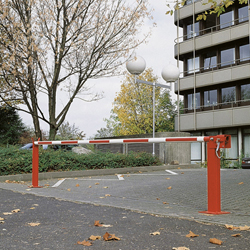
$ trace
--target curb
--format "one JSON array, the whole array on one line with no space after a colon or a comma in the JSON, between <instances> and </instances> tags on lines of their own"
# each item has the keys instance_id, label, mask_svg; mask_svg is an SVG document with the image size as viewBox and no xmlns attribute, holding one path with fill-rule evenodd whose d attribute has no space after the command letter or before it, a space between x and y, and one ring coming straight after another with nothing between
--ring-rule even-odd
<instances>
[{"instance_id":1,"label":"curb","mask_svg":"<svg viewBox=\"0 0 250 250\"><path fill-rule=\"evenodd\" d=\"M187 164L183 165L169 165L155 166L135 167L119 168L109 169L105 169L87 170L71 171L53 172L39 173L39 180L53 179L58 178L84 177L92 176L107 175L123 174L139 172L160 171L170 169L190 169L199 168L201 167L197 164ZM31 181L32 179L32 175L31 173L29 174L22 174L12 175L0 176L0 182L5 182L6 180L15 181Z\"/></svg>"}]
</instances>

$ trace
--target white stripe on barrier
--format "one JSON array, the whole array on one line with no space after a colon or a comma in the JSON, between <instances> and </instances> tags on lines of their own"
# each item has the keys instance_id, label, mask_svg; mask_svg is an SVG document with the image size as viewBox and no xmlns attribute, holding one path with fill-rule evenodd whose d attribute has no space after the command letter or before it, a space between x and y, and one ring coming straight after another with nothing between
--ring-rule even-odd
<instances>
[{"instance_id":1,"label":"white stripe on barrier","mask_svg":"<svg viewBox=\"0 0 250 250\"><path fill-rule=\"evenodd\" d=\"M37 145L66 145L87 144L113 144L134 143L155 143L176 142L204 142L209 140L209 137L166 137L164 138L138 138L118 139L114 139L86 140L82 140L62 141L35 141L34 144Z\"/></svg>"}]
</instances>

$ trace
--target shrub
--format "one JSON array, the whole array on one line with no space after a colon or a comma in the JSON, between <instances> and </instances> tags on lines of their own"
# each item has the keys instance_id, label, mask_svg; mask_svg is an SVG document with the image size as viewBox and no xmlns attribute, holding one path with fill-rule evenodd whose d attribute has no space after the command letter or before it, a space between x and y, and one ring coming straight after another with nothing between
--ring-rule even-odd
<instances>
[{"instance_id":1,"label":"shrub","mask_svg":"<svg viewBox=\"0 0 250 250\"><path fill-rule=\"evenodd\" d=\"M64 171L82 170L89 169L101 169L112 168L133 167L140 166L159 165L161 164L158 158L152 156L151 154L143 152L130 152L127 156L119 153L114 154L112 153L107 153L97 152L92 154L86 155L79 155L70 151L56 150L58 151L50 150L44 150L40 149L39 156L39 172ZM0 175L9 175L27 173L32 173L32 151L26 150L20 150L16 147L4 148L0 147Z\"/></svg>"}]
</instances>

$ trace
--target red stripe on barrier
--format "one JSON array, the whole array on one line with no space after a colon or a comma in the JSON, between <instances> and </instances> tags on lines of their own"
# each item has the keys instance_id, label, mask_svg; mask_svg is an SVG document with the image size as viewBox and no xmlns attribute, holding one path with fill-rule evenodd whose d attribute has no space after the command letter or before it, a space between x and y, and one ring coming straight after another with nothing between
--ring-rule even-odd
<instances>
[{"instance_id":1,"label":"red stripe on barrier","mask_svg":"<svg viewBox=\"0 0 250 250\"><path fill-rule=\"evenodd\" d=\"M47 145L52 144L52 141L38 141L38 145Z\"/></svg>"},{"instance_id":2,"label":"red stripe on barrier","mask_svg":"<svg viewBox=\"0 0 250 250\"><path fill-rule=\"evenodd\" d=\"M137 143L143 142L147 142L150 140L146 139L124 139L123 142L126 143L132 143L139 142Z\"/></svg>"},{"instance_id":3,"label":"red stripe on barrier","mask_svg":"<svg viewBox=\"0 0 250 250\"><path fill-rule=\"evenodd\" d=\"M98 143L96 144L103 143L107 143L111 142L108 140L90 140L89 143Z\"/></svg>"},{"instance_id":4,"label":"red stripe on barrier","mask_svg":"<svg viewBox=\"0 0 250 250\"><path fill-rule=\"evenodd\" d=\"M165 141L174 141L172 142L177 141L197 141L197 138L166 138Z\"/></svg>"},{"instance_id":5,"label":"red stripe on barrier","mask_svg":"<svg viewBox=\"0 0 250 250\"><path fill-rule=\"evenodd\" d=\"M61 141L61 144L78 144L78 141Z\"/></svg>"}]
</instances>

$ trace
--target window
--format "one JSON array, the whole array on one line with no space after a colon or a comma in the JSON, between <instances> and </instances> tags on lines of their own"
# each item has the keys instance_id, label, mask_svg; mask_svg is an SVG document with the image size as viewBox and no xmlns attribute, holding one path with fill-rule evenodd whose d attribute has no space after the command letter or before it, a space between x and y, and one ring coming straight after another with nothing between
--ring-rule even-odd
<instances>
[{"instance_id":1,"label":"window","mask_svg":"<svg viewBox=\"0 0 250 250\"><path fill-rule=\"evenodd\" d=\"M215 30L216 30L216 22L217 18L215 14L209 14L211 15L207 15L207 17L206 21L203 22L204 28L205 30L204 31L205 33L209 33Z\"/></svg>"},{"instance_id":2,"label":"window","mask_svg":"<svg viewBox=\"0 0 250 250\"><path fill-rule=\"evenodd\" d=\"M243 129L243 145L244 157L249 157L250 155L250 129Z\"/></svg>"},{"instance_id":3,"label":"window","mask_svg":"<svg viewBox=\"0 0 250 250\"><path fill-rule=\"evenodd\" d=\"M231 148L227 148L222 151L224 151L224 155L226 159L237 159L238 154L237 149L238 149L237 134L237 130L235 129L229 129L231 130L227 130L221 131L224 133L222 134L227 134L231 135Z\"/></svg>"},{"instance_id":4,"label":"window","mask_svg":"<svg viewBox=\"0 0 250 250\"><path fill-rule=\"evenodd\" d=\"M250 49L249 44L247 44L245 45L239 46L240 58L240 62L241 62L245 61L250 60Z\"/></svg>"},{"instance_id":5,"label":"window","mask_svg":"<svg viewBox=\"0 0 250 250\"><path fill-rule=\"evenodd\" d=\"M194 98L194 94L188 94L188 110L191 110L195 108L193 107L198 108L200 108L200 94L199 92L195 94L195 101Z\"/></svg>"},{"instance_id":6,"label":"window","mask_svg":"<svg viewBox=\"0 0 250 250\"><path fill-rule=\"evenodd\" d=\"M236 99L236 95L235 86L231 87L223 88L221 89L222 99L222 103L230 103L235 101Z\"/></svg>"},{"instance_id":7,"label":"window","mask_svg":"<svg viewBox=\"0 0 250 250\"><path fill-rule=\"evenodd\" d=\"M196 36L199 36L199 22L194 23L196 24L188 24L187 27L187 39L189 39Z\"/></svg>"},{"instance_id":8,"label":"window","mask_svg":"<svg viewBox=\"0 0 250 250\"><path fill-rule=\"evenodd\" d=\"M222 50L221 53L221 66L225 66L234 64L235 62L235 48L229 48L231 49Z\"/></svg>"},{"instance_id":9,"label":"window","mask_svg":"<svg viewBox=\"0 0 250 250\"><path fill-rule=\"evenodd\" d=\"M250 84L243 84L245 85L241 85L241 100L250 100Z\"/></svg>"},{"instance_id":10,"label":"window","mask_svg":"<svg viewBox=\"0 0 250 250\"><path fill-rule=\"evenodd\" d=\"M238 9L238 15L239 23L246 21L248 21L248 6L244 6L246 7L242 7Z\"/></svg>"},{"instance_id":11,"label":"window","mask_svg":"<svg viewBox=\"0 0 250 250\"><path fill-rule=\"evenodd\" d=\"M207 91L204 91L204 105L205 107L209 107L212 106L217 105L217 90L211 90Z\"/></svg>"},{"instance_id":12,"label":"window","mask_svg":"<svg viewBox=\"0 0 250 250\"><path fill-rule=\"evenodd\" d=\"M199 0L193 0L195 1L191 0L186 0L185 4L188 5L192 4L193 2L197 2Z\"/></svg>"},{"instance_id":13,"label":"window","mask_svg":"<svg viewBox=\"0 0 250 250\"><path fill-rule=\"evenodd\" d=\"M187 60L187 73L194 73L194 71L197 72L200 70L199 61L199 57L197 57L194 59L192 58Z\"/></svg>"},{"instance_id":14,"label":"window","mask_svg":"<svg viewBox=\"0 0 250 250\"><path fill-rule=\"evenodd\" d=\"M217 67L217 59L216 52L211 52L213 53L209 53L204 56L204 70L212 69L213 68Z\"/></svg>"},{"instance_id":15,"label":"window","mask_svg":"<svg viewBox=\"0 0 250 250\"><path fill-rule=\"evenodd\" d=\"M234 11L229 11L231 12L227 12L220 15L220 29L221 29L234 25Z\"/></svg>"}]
</instances>

